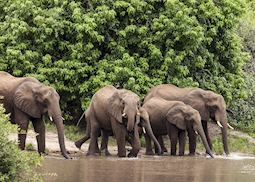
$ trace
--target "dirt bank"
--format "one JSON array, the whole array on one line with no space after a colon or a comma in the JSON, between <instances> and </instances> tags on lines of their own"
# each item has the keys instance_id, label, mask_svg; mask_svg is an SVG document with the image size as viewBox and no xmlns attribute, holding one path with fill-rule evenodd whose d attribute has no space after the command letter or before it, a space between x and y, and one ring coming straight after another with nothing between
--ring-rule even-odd
<instances>
[{"instance_id":1,"label":"dirt bank","mask_svg":"<svg viewBox=\"0 0 255 182\"><path fill-rule=\"evenodd\" d=\"M52 155L57 155L61 152L60 151L58 140L58 137L56 133L47 130L46 135L46 148L49 154ZM74 142L66 138L65 142L67 150L72 154L78 155L84 155L86 152L88 148L89 142L87 142L83 144L81 150L77 149L74 144ZM247 134L239 131L233 130L228 130L230 135L243 138L247 138L250 143L255 144L255 139L250 136ZM209 126L208 124L210 136L213 138L221 135L221 133L220 129L217 125L210 122L209 121ZM35 150L37 150L37 147L36 136L33 130L29 130L27 135L26 144L32 144ZM113 154L117 154L117 146L109 146L109 152ZM9 136L10 139L16 141L17 143L17 135L18 134L14 133ZM141 149L144 150L144 149L145 148Z\"/></svg>"}]
</instances>

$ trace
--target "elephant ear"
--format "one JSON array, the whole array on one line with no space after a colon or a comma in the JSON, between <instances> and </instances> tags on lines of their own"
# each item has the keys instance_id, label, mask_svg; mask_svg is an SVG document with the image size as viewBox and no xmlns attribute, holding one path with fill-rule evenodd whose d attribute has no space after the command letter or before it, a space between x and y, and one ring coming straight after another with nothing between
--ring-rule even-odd
<instances>
[{"instance_id":1,"label":"elephant ear","mask_svg":"<svg viewBox=\"0 0 255 182\"><path fill-rule=\"evenodd\" d=\"M24 83L19 86L14 95L14 105L22 111L35 118L40 118L41 116L40 108L35 98L35 93L36 89L38 86L38 84L27 82L28 83Z\"/></svg>"},{"instance_id":2,"label":"elephant ear","mask_svg":"<svg viewBox=\"0 0 255 182\"><path fill-rule=\"evenodd\" d=\"M116 92L114 92L112 96L108 99L109 107L108 106L108 111L112 117L113 116L118 122L122 123L122 116L123 106L123 102L117 90Z\"/></svg>"},{"instance_id":3,"label":"elephant ear","mask_svg":"<svg viewBox=\"0 0 255 182\"><path fill-rule=\"evenodd\" d=\"M173 124L178 128L184 130L186 130L186 125L184 115L182 111L182 108L178 106L176 106L172 108L167 112L166 117L167 121L171 123L172 124Z\"/></svg>"}]
</instances>

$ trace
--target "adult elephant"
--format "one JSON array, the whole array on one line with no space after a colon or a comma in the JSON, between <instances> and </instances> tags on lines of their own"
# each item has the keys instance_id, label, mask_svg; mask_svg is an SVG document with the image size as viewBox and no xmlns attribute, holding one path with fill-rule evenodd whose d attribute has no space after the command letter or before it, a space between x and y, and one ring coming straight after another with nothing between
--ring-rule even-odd
<instances>
[{"instance_id":1,"label":"adult elephant","mask_svg":"<svg viewBox=\"0 0 255 182\"><path fill-rule=\"evenodd\" d=\"M168 101L164 99L158 97L154 97L145 102L145 104L141 107L146 110L149 116L151 125L153 132L156 137L168 134L169 138L171 142L171 155L176 155L176 147L178 139L179 141L179 154L180 156L184 155L185 148L186 134L186 129L189 135L193 135L199 134L206 150L209 155L213 158L213 155L210 149L203 130L201 122L201 118L199 112L191 107L192 106L187 105L180 101ZM146 136L146 154L151 154L153 153L151 145L151 140Z\"/></svg>"},{"instance_id":2,"label":"adult elephant","mask_svg":"<svg viewBox=\"0 0 255 182\"><path fill-rule=\"evenodd\" d=\"M65 146L64 135L64 128L63 121L59 104L59 100L60 98L58 94L52 87L46 86L39 82L37 79L29 77L15 77L6 72L0 71L0 95L1 97L0 102L3 103L6 113L10 113L12 123L19 124L19 132L18 137L19 143L19 147L23 150L25 149L25 145L26 135L29 123L31 119L35 132L39 134L36 136L38 147L38 151L40 154L45 152L45 125L42 119L44 114L48 114L50 120L54 122L57 128L58 136L59 143L62 155L68 159L69 157L66 150Z\"/></svg>"},{"instance_id":3,"label":"adult elephant","mask_svg":"<svg viewBox=\"0 0 255 182\"><path fill-rule=\"evenodd\" d=\"M232 128L227 122L226 105L223 97L222 96L211 91L205 90L198 88L180 88L174 85L170 84L163 84L154 87L149 91L144 100L144 104L153 97L160 97L167 100L174 101L183 101L184 103L189 105L198 111L199 111L202 120L202 124L210 149L212 149L212 145L211 140L209 136L207 124L210 118L218 124L221 128L222 134L222 138L224 150L227 155L229 154L227 139L227 132L228 126ZM196 135L189 135L190 151L190 155L195 155L196 143Z\"/></svg>"},{"instance_id":4,"label":"adult elephant","mask_svg":"<svg viewBox=\"0 0 255 182\"><path fill-rule=\"evenodd\" d=\"M118 151L118 157L125 157L126 155L125 142L126 144L126 138L129 138L131 143L132 149L128 155L130 157L137 156L140 149L140 141L138 131L138 124L144 126L147 132L152 138L159 148L159 152L161 153L161 149L160 146L152 132L148 119L141 122L141 117L146 117L146 114L144 110L140 108L140 100L138 96L131 91L123 89L117 89L112 86L105 86L96 92L92 98L91 103L86 113L86 119L89 124L87 127L86 136L79 140L83 142L85 137L90 138L90 142L88 151L87 155L99 155L98 140L98 135L102 129L105 133L113 133L117 141Z\"/></svg>"}]
</instances>

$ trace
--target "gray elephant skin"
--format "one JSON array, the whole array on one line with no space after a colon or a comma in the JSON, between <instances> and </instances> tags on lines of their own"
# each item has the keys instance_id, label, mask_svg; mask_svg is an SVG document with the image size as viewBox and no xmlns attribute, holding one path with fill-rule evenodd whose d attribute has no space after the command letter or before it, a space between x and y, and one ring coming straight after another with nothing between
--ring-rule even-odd
<instances>
[{"instance_id":1,"label":"gray elephant skin","mask_svg":"<svg viewBox=\"0 0 255 182\"><path fill-rule=\"evenodd\" d=\"M52 87L46 86L38 81L37 79L30 77L15 77L6 72L0 71L0 94L1 98L0 103L3 103L6 113L10 113L11 121L13 123L19 125L19 135L18 133L19 146L23 151L25 148L26 133L29 125L29 120L32 121L33 126L36 133L39 133L36 137L38 145L38 153L45 153L45 124L43 120L43 115L48 114L49 118L55 123L57 130L59 143L62 155L66 158L70 158L67 153L65 146L64 133L64 129L63 120L59 104L59 100L60 98L58 94Z\"/></svg>"},{"instance_id":2,"label":"gray elephant skin","mask_svg":"<svg viewBox=\"0 0 255 182\"><path fill-rule=\"evenodd\" d=\"M200 115L198 111L180 101L168 101L157 97L153 97L145 102L142 107L146 110L149 116L151 125L153 132L156 137L169 134L168 135L171 142L171 155L176 155L176 146L179 139L179 154L180 156L184 155L185 148L186 132L187 129L188 135L193 134L199 134L206 150L209 155L213 158L213 155L210 149L208 144L202 127ZM152 154L151 140L146 136L146 154Z\"/></svg>"},{"instance_id":3,"label":"gray elephant skin","mask_svg":"<svg viewBox=\"0 0 255 182\"><path fill-rule=\"evenodd\" d=\"M92 98L90 105L85 113L86 117L87 127L86 132L86 136L75 142L75 143L78 148L88 139L90 138L90 142L88 151L87 155L93 155L95 156L100 155L98 144L98 137L101 131L103 131L103 142L106 142L102 145L107 148L108 136L112 132L117 141L118 153L118 157L126 157L126 153L125 144L128 137L131 144L132 149L128 155L128 157L136 157L140 149L140 141L138 131L138 125L144 127L146 131L159 148L159 152L161 153L161 149L159 144L152 132L151 126L147 117L148 114L140 107L140 99L137 94L125 89L117 89L114 87L109 85L102 88L96 92Z\"/></svg>"},{"instance_id":4,"label":"gray elephant skin","mask_svg":"<svg viewBox=\"0 0 255 182\"><path fill-rule=\"evenodd\" d=\"M154 87L149 91L144 100L145 104L151 97L159 97L171 101L181 101L189 105L198 111L201 117L202 123L203 128L209 145L212 151L212 143L208 131L207 123L211 118L215 122L221 127L224 151L228 156L229 152L227 140L227 131L228 127L233 128L228 124L227 120L226 105L223 97L222 96L211 91L205 90L198 88L193 87L181 88L171 84L163 84ZM189 136L189 140L190 146L189 144L190 155L195 155L196 143L196 135L194 134Z\"/></svg>"}]
</instances>

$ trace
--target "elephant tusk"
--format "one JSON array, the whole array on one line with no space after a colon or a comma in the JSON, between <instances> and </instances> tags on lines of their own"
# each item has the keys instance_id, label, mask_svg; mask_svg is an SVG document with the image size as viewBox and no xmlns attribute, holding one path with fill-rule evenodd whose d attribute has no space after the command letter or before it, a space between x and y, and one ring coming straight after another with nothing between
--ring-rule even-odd
<instances>
[{"instance_id":1,"label":"elephant tusk","mask_svg":"<svg viewBox=\"0 0 255 182\"><path fill-rule=\"evenodd\" d=\"M0 95L0 100L3 100L4 98L4 96Z\"/></svg>"},{"instance_id":2,"label":"elephant tusk","mask_svg":"<svg viewBox=\"0 0 255 182\"><path fill-rule=\"evenodd\" d=\"M228 122L227 124L230 129L234 129Z\"/></svg>"},{"instance_id":3,"label":"elephant tusk","mask_svg":"<svg viewBox=\"0 0 255 182\"><path fill-rule=\"evenodd\" d=\"M51 116L49 117L50 121L53 121L53 118Z\"/></svg>"},{"instance_id":4,"label":"elephant tusk","mask_svg":"<svg viewBox=\"0 0 255 182\"><path fill-rule=\"evenodd\" d=\"M196 135L198 135L198 133L199 132L195 131Z\"/></svg>"},{"instance_id":5,"label":"elephant tusk","mask_svg":"<svg viewBox=\"0 0 255 182\"><path fill-rule=\"evenodd\" d=\"M122 117L126 118L126 113L124 113L123 112Z\"/></svg>"},{"instance_id":6,"label":"elephant tusk","mask_svg":"<svg viewBox=\"0 0 255 182\"><path fill-rule=\"evenodd\" d=\"M137 115L140 116L140 112L137 112Z\"/></svg>"},{"instance_id":7,"label":"elephant tusk","mask_svg":"<svg viewBox=\"0 0 255 182\"><path fill-rule=\"evenodd\" d=\"M65 120L62 116L62 120L65 121Z\"/></svg>"},{"instance_id":8,"label":"elephant tusk","mask_svg":"<svg viewBox=\"0 0 255 182\"><path fill-rule=\"evenodd\" d=\"M144 127L142 127L143 133L146 134L146 131Z\"/></svg>"},{"instance_id":9,"label":"elephant tusk","mask_svg":"<svg viewBox=\"0 0 255 182\"><path fill-rule=\"evenodd\" d=\"M221 121L217 121L218 126L222 128L223 128L223 127L220 122Z\"/></svg>"}]
</instances>

